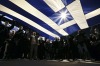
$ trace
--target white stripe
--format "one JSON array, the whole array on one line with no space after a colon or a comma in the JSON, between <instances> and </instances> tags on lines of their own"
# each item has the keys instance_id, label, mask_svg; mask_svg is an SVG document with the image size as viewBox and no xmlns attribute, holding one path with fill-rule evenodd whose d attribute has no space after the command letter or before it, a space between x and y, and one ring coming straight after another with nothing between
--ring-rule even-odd
<instances>
[{"instance_id":1,"label":"white stripe","mask_svg":"<svg viewBox=\"0 0 100 66\"><path fill-rule=\"evenodd\" d=\"M55 12L59 11L60 10L65 7L65 6L61 0L44 0L45 3Z\"/></svg>"},{"instance_id":2,"label":"white stripe","mask_svg":"<svg viewBox=\"0 0 100 66\"><path fill-rule=\"evenodd\" d=\"M89 26L88 25L85 17L83 11L79 0L77 0L73 2L67 6L66 7L71 14L74 19L78 25L81 29L88 28Z\"/></svg>"},{"instance_id":3,"label":"white stripe","mask_svg":"<svg viewBox=\"0 0 100 66\"><path fill-rule=\"evenodd\" d=\"M34 7L24 0L16 1L18 0L10 0L10 1L18 6L27 12L33 15L47 24L55 30L62 35L68 35L68 33L67 33L62 29L54 22L49 18L38 10Z\"/></svg>"},{"instance_id":4,"label":"white stripe","mask_svg":"<svg viewBox=\"0 0 100 66\"><path fill-rule=\"evenodd\" d=\"M66 28L72 25L76 24L77 23L73 20L70 21L65 23L59 26L63 29Z\"/></svg>"},{"instance_id":5,"label":"white stripe","mask_svg":"<svg viewBox=\"0 0 100 66\"><path fill-rule=\"evenodd\" d=\"M97 9L85 15L86 19L89 19L94 17L98 15L100 15L100 8ZM65 23L59 26L62 28L63 29L64 29L72 25L76 24L77 23L73 20L70 21Z\"/></svg>"},{"instance_id":6,"label":"white stripe","mask_svg":"<svg viewBox=\"0 0 100 66\"><path fill-rule=\"evenodd\" d=\"M8 8L2 5L0 5L0 10L13 16L21 20L34 27L47 34L53 37L60 37L56 35L44 28L37 24L31 20L17 13L12 10L11 10Z\"/></svg>"},{"instance_id":7,"label":"white stripe","mask_svg":"<svg viewBox=\"0 0 100 66\"><path fill-rule=\"evenodd\" d=\"M88 19L89 19L94 17L98 15L100 15L100 8L97 9L85 15L87 20Z\"/></svg>"}]
</instances>

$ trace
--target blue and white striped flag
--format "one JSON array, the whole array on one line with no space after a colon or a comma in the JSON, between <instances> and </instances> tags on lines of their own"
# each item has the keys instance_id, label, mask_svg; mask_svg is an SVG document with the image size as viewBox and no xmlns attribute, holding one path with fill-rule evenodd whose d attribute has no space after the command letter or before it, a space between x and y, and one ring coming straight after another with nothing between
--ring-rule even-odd
<instances>
[{"instance_id":1,"label":"blue and white striped flag","mask_svg":"<svg viewBox=\"0 0 100 66\"><path fill-rule=\"evenodd\" d=\"M11 18L12 18L21 23L24 25L25 25L31 28L32 29L33 29L39 33L40 33L40 35L50 39L53 39L55 37L65 36L73 33L78 30L88 28L90 26L92 26L96 24L100 23L100 7L99 0L90 0L92 1L88 0L1 0L0 3L0 14L4 14L10 17Z\"/></svg>"}]
</instances>

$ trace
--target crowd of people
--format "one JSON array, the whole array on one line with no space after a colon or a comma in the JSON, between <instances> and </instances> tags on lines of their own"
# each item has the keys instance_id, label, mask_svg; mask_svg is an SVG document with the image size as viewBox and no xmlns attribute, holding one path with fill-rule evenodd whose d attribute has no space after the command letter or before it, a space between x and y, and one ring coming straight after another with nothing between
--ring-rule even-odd
<instances>
[{"instance_id":1,"label":"crowd of people","mask_svg":"<svg viewBox=\"0 0 100 66\"><path fill-rule=\"evenodd\" d=\"M55 37L55 40L52 41L48 39L43 40L42 36L37 35L37 33L33 31L34 32L30 32L30 30L28 29L24 30L23 26L20 26L18 31L13 31L15 30L9 31L14 28L15 22L14 20L10 21L11 22L5 21L5 24L3 24L1 23L3 16L1 16L0 19L0 59L24 59L24 58L32 60L32 59L37 60L45 60L43 59L50 60L61 60L66 59L70 61L70 59L73 59L73 61L79 59L84 59L82 60L91 59L100 60L100 29L98 27L94 28L91 28L91 30L90 35L87 36L85 32L83 30L79 30L76 35L71 35L67 36L67 38L66 39L61 37L62 38L59 38ZM8 27L9 22L12 25Z\"/></svg>"}]
</instances>

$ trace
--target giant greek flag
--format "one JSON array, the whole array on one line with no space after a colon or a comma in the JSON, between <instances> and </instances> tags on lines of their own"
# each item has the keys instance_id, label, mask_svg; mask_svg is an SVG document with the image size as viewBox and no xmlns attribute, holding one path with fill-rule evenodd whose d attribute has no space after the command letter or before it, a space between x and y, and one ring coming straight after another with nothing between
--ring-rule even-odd
<instances>
[{"instance_id":1,"label":"giant greek flag","mask_svg":"<svg viewBox=\"0 0 100 66\"><path fill-rule=\"evenodd\" d=\"M100 23L100 0L0 0L0 14L4 14L10 17L11 18L12 18L26 26L34 30L40 34L40 35L50 39L54 39L52 38L57 37L66 36L75 32L81 29L84 29L94 25Z\"/></svg>"}]
</instances>

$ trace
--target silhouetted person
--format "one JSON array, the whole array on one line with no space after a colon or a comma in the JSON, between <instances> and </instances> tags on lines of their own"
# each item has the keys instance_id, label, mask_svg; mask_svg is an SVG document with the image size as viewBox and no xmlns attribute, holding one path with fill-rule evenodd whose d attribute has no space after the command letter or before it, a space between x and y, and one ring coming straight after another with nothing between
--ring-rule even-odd
<instances>
[{"instance_id":1,"label":"silhouetted person","mask_svg":"<svg viewBox=\"0 0 100 66\"><path fill-rule=\"evenodd\" d=\"M7 41L8 47L7 45L7 50L6 54L4 58L7 59L14 59L15 48L15 44L13 42L13 40L12 40L15 34L15 31L13 29L9 34L9 39Z\"/></svg>"},{"instance_id":2,"label":"silhouetted person","mask_svg":"<svg viewBox=\"0 0 100 66\"><path fill-rule=\"evenodd\" d=\"M4 25L1 23L0 28L0 51L1 49L0 54L0 58L2 58L4 54L5 46L6 46L5 42L9 37L9 33L10 31L14 26L15 21L11 21L12 25L11 23L11 26L9 26L9 22L7 20Z\"/></svg>"},{"instance_id":3,"label":"silhouetted person","mask_svg":"<svg viewBox=\"0 0 100 66\"><path fill-rule=\"evenodd\" d=\"M87 59L89 55L88 50L86 45L87 43L88 38L87 38L82 30L79 30L78 33L75 38L76 42L77 42L80 55L80 58L85 60L86 59Z\"/></svg>"},{"instance_id":4,"label":"silhouetted person","mask_svg":"<svg viewBox=\"0 0 100 66\"><path fill-rule=\"evenodd\" d=\"M75 60L76 59L76 55L77 51L76 52L77 49L75 44L73 40L75 38L71 35L69 35L67 41L69 48L68 46L69 50L68 48L69 56L69 58Z\"/></svg>"},{"instance_id":5,"label":"silhouetted person","mask_svg":"<svg viewBox=\"0 0 100 66\"><path fill-rule=\"evenodd\" d=\"M53 54L53 58L56 59L58 59L58 51L59 39L58 40L57 36L53 42L52 47L53 51L52 49Z\"/></svg>"},{"instance_id":6,"label":"silhouetted person","mask_svg":"<svg viewBox=\"0 0 100 66\"><path fill-rule=\"evenodd\" d=\"M44 58L45 52L44 45L44 41L42 37L41 36L39 40L38 51L38 55L40 60L43 60Z\"/></svg>"},{"instance_id":7,"label":"silhouetted person","mask_svg":"<svg viewBox=\"0 0 100 66\"><path fill-rule=\"evenodd\" d=\"M45 46L45 58L50 60L51 58L52 60L52 53L53 55L52 50L52 42L51 44L49 39L46 39Z\"/></svg>"},{"instance_id":8,"label":"silhouetted person","mask_svg":"<svg viewBox=\"0 0 100 66\"><path fill-rule=\"evenodd\" d=\"M97 28L95 28L94 31L95 41L93 42L94 46L94 48L95 52L94 52L96 60L100 60L100 30Z\"/></svg>"},{"instance_id":9,"label":"silhouetted person","mask_svg":"<svg viewBox=\"0 0 100 66\"><path fill-rule=\"evenodd\" d=\"M24 56L22 57L25 58L29 58L30 45L30 35L29 30L26 30L24 34L23 43L22 52Z\"/></svg>"},{"instance_id":10,"label":"silhouetted person","mask_svg":"<svg viewBox=\"0 0 100 66\"><path fill-rule=\"evenodd\" d=\"M15 39L16 49L16 57L18 58L22 58L22 57L23 53L22 55L23 49L23 43L24 45L23 41L24 35L23 29L23 26L20 26L19 29L15 34L13 39Z\"/></svg>"},{"instance_id":11,"label":"silhouetted person","mask_svg":"<svg viewBox=\"0 0 100 66\"><path fill-rule=\"evenodd\" d=\"M58 58L59 60L63 60L65 58L64 53L65 49L64 51L65 43L65 42L63 38L61 38L58 44Z\"/></svg>"},{"instance_id":12,"label":"silhouetted person","mask_svg":"<svg viewBox=\"0 0 100 66\"><path fill-rule=\"evenodd\" d=\"M37 37L36 32L33 32L31 36L31 40L30 38L31 43L30 54L30 59L31 59L37 60L38 58L37 59L38 53L37 55L38 51L38 42L39 44L38 39L38 35Z\"/></svg>"}]
</instances>

